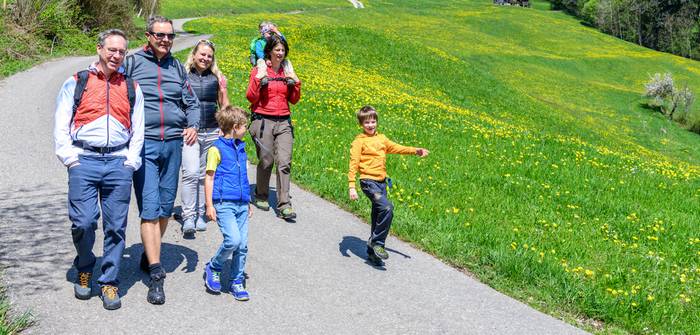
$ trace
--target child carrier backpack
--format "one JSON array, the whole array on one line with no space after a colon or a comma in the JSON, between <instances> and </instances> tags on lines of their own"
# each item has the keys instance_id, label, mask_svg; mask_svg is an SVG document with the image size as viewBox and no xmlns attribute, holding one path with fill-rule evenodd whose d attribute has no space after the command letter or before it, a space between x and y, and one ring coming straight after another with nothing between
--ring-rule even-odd
<instances>
[{"instance_id":1,"label":"child carrier backpack","mask_svg":"<svg viewBox=\"0 0 700 335\"><path fill-rule=\"evenodd\" d=\"M72 124L76 113L81 101L84 92L86 88L89 74L89 70L83 70L76 73L76 84L73 97L74 101L70 123L68 124ZM125 76L125 82L126 80L128 98L130 106L130 120L133 113L136 98L135 93L135 88L133 79L129 76Z\"/></svg>"},{"instance_id":2,"label":"child carrier backpack","mask_svg":"<svg viewBox=\"0 0 700 335\"><path fill-rule=\"evenodd\" d=\"M255 50L256 43L260 40L264 42L266 42L264 38L262 37L257 37L252 39L249 46L250 54L249 61L252 66L255 66L258 58L257 57Z\"/></svg>"}]
</instances>

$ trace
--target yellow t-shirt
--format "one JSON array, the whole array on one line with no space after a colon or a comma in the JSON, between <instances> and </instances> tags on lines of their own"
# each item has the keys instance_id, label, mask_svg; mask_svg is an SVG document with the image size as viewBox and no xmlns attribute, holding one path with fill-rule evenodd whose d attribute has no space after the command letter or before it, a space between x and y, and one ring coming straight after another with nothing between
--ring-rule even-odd
<instances>
[{"instance_id":1,"label":"yellow t-shirt","mask_svg":"<svg viewBox=\"0 0 700 335\"><path fill-rule=\"evenodd\" d=\"M220 153L217 147L216 146L212 146L208 149L207 156L206 171L216 171L217 168L221 161L221 158Z\"/></svg>"}]
</instances>

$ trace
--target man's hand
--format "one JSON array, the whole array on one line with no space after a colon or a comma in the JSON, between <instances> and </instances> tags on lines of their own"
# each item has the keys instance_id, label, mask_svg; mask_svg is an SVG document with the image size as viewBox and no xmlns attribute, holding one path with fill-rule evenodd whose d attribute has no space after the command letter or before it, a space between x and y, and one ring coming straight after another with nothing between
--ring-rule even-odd
<instances>
[{"instance_id":1,"label":"man's hand","mask_svg":"<svg viewBox=\"0 0 700 335\"><path fill-rule=\"evenodd\" d=\"M184 128L182 135L184 139L185 144L188 145L193 145L197 140L197 130L194 128L186 128L185 130Z\"/></svg>"},{"instance_id":2,"label":"man's hand","mask_svg":"<svg viewBox=\"0 0 700 335\"><path fill-rule=\"evenodd\" d=\"M420 157L423 157L428 156L429 152L427 149L421 148L417 148L416 151L416 155Z\"/></svg>"},{"instance_id":3,"label":"man's hand","mask_svg":"<svg viewBox=\"0 0 700 335\"><path fill-rule=\"evenodd\" d=\"M251 203L249 203L248 206L248 217L249 219L252 218L253 214L253 207Z\"/></svg>"},{"instance_id":4,"label":"man's hand","mask_svg":"<svg viewBox=\"0 0 700 335\"><path fill-rule=\"evenodd\" d=\"M349 191L349 196L351 200L356 200L358 199L358 195L356 189L354 188L350 188Z\"/></svg>"},{"instance_id":5,"label":"man's hand","mask_svg":"<svg viewBox=\"0 0 700 335\"><path fill-rule=\"evenodd\" d=\"M217 220L216 215L216 211L213 206L206 206L206 215L211 221L215 221Z\"/></svg>"}]
</instances>

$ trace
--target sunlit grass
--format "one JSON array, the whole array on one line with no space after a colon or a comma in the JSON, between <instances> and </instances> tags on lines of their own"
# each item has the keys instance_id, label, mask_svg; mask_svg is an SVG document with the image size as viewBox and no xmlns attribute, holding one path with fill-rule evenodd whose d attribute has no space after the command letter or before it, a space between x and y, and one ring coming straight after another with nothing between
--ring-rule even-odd
<instances>
[{"instance_id":1,"label":"sunlit grass","mask_svg":"<svg viewBox=\"0 0 700 335\"><path fill-rule=\"evenodd\" d=\"M17 315L12 315L10 303L5 293L5 288L0 285L0 335L12 335L20 333L23 330L29 327L33 323L33 319L30 313L25 313Z\"/></svg>"},{"instance_id":2,"label":"sunlit grass","mask_svg":"<svg viewBox=\"0 0 700 335\"><path fill-rule=\"evenodd\" d=\"M697 229L700 188L700 142L697 135L680 129L642 106L643 85L649 73L669 71L700 93L700 63L637 47L589 29L561 13L490 5L491 1L457 1L365 1L366 10L319 10L291 15L272 11L260 2L248 2L260 12L195 21L187 27L215 34L219 65L229 78L232 103L244 106L249 67L246 61L248 44L262 18L276 21L291 43L290 57L303 83L301 102L292 109L295 130L294 181L367 218L370 210L367 201L353 203L348 200L346 179L350 142L359 131L353 114L363 104L373 104L380 113L379 130L400 143L430 148L429 158L389 157L388 169L395 185L389 196L396 205L394 233L455 265L469 269L488 284L575 323L579 316L604 322L606 332L620 328L633 333L696 333L700 318L700 234Z\"/></svg>"}]
</instances>

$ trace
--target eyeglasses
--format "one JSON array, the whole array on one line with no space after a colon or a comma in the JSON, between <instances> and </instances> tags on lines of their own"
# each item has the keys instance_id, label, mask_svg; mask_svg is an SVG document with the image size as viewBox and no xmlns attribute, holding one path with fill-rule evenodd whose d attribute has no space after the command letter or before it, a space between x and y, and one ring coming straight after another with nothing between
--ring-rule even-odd
<instances>
[{"instance_id":1,"label":"eyeglasses","mask_svg":"<svg viewBox=\"0 0 700 335\"><path fill-rule=\"evenodd\" d=\"M110 57L111 57L116 54L118 54L122 56L127 56L125 55L129 52L128 51L124 49L110 48L105 48L107 56Z\"/></svg>"},{"instance_id":2,"label":"eyeglasses","mask_svg":"<svg viewBox=\"0 0 700 335\"><path fill-rule=\"evenodd\" d=\"M176 36L176 34L175 33L149 32L149 36L150 35L154 37L158 40L163 40L166 36L169 40L173 41Z\"/></svg>"}]
</instances>

